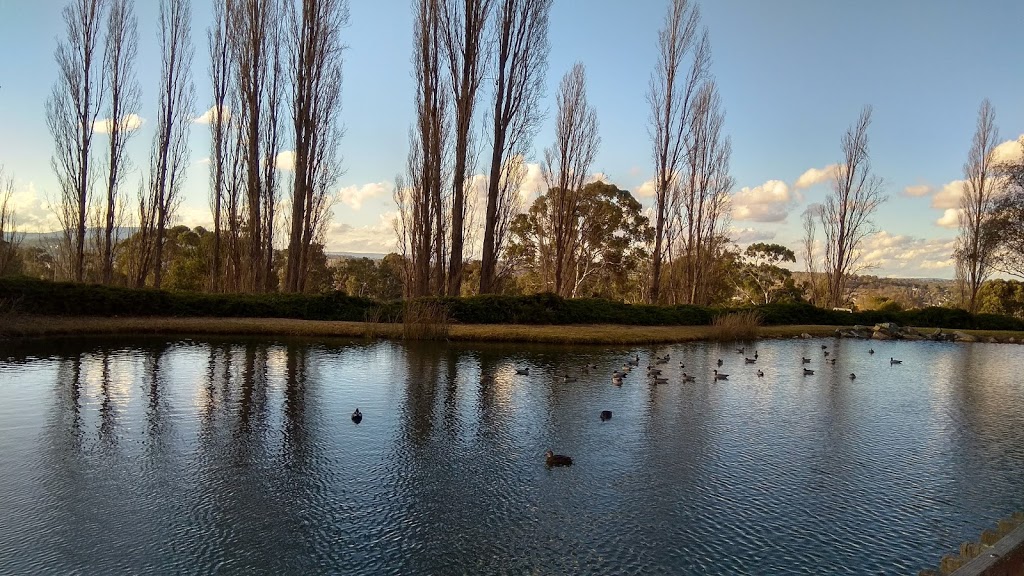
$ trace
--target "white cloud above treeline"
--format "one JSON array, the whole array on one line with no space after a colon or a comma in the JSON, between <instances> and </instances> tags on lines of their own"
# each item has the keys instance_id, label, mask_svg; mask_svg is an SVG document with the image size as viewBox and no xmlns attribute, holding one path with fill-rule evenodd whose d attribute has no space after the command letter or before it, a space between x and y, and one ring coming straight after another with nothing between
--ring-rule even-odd
<instances>
[{"instance_id":1,"label":"white cloud above treeline","mask_svg":"<svg viewBox=\"0 0 1024 576\"><path fill-rule=\"evenodd\" d=\"M138 115L133 113L123 116L119 124L122 132L133 132L141 128L146 121ZM94 121L93 128L94 132L100 134L109 134L113 131L115 124L113 118L105 118Z\"/></svg>"}]
</instances>

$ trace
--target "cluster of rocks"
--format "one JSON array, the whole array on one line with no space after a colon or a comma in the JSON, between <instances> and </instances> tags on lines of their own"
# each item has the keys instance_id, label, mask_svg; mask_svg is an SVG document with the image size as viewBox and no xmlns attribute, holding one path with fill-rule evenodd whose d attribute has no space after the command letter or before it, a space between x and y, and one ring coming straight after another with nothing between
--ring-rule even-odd
<instances>
[{"instance_id":1,"label":"cluster of rocks","mask_svg":"<svg viewBox=\"0 0 1024 576\"><path fill-rule=\"evenodd\" d=\"M841 328L836 330L836 337L858 339L928 341L949 342L976 342L981 341L978 337L959 331L944 331L938 328L933 332L925 332L909 327L902 327L892 322L876 324L872 327L859 325L851 328Z\"/></svg>"}]
</instances>

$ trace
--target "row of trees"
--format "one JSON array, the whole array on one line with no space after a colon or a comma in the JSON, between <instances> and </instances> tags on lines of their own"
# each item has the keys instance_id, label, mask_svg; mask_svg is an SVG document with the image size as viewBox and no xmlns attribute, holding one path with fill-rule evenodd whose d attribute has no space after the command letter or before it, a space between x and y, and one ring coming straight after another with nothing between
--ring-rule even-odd
<instances>
[{"instance_id":1,"label":"row of trees","mask_svg":"<svg viewBox=\"0 0 1024 576\"><path fill-rule=\"evenodd\" d=\"M287 233L287 265L282 290L301 292L315 244L321 244L331 208L331 190L340 175L341 95L343 48L342 29L348 21L347 0L214 0L213 21L207 31L213 104L203 118L211 126L210 179L213 237L206 290L265 291L278 287L273 272L277 231L283 227ZM195 113L190 0L160 0L158 40L161 58L154 136L146 175L140 179L133 208L124 189L133 166L126 145L140 125L141 88L137 80L138 26L133 0L74 0L63 10L66 32L55 53L60 72L46 107L48 124L56 146L52 164L62 192L54 208L64 232L63 250L69 279L112 283L118 257L130 263L125 272L129 285L161 287L166 269L165 246L183 186L189 155L188 135ZM293 151L293 177L284 184L275 162L287 143ZM98 271L87 271L88 229L97 230ZM283 188L290 188L290 211L278 214ZM138 230L131 242L119 242L118 231L127 226ZM106 151L97 150L96 133L108 135Z\"/></svg>"}]
</instances>

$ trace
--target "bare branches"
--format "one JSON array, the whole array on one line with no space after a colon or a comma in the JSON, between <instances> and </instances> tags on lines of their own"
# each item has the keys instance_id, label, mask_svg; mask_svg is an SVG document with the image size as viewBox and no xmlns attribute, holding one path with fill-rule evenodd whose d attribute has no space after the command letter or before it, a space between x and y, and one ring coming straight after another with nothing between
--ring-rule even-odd
<instances>
[{"instance_id":1,"label":"bare branches","mask_svg":"<svg viewBox=\"0 0 1024 576\"><path fill-rule=\"evenodd\" d=\"M867 131L871 121L872 107L866 106L855 124L848 129L842 140L843 161L835 171L832 193L827 197L821 209L820 216L824 238L824 270L826 278L826 306L835 307L840 306L845 302L847 280L854 271L861 257L860 248L865 238L874 231L872 217L878 206L886 200L883 180L871 172Z\"/></svg>"},{"instance_id":2,"label":"bare branches","mask_svg":"<svg viewBox=\"0 0 1024 576\"><path fill-rule=\"evenodd\" d=\"M16 224L14 208L12 200L14 189L13 178L7 178L1 165L0 168L0 276L6 275L14 271L23 234L18 233Z\"/></svg>"},{"instance_id":3,"label":"bare branches","mask_svg":"<svg viewBox=\"0 0 1024 576\"><path fill-rule=\"evenodd\" d=\"M509 181L503 177L503 171L513 157L525 157L542 116L539 104L543 91L549 49L548 38L548 19L552 0L498 0L494 23L495 49L491 150L480 286L480 294L494 291L500 240L496 237L499 213L503 209L501 183Z\"/></svg>"},{"instance_id":4,"label":"bare branches","mask_svg":"<svg viewBox=\"0 0 1024 576\"><path fill-rule=\"evenodd\" d=\"M958 217L960 230L954 255L957 262L957 277L963 288L961 305L971 313L976 313L978 309L977 297L981 286L993 271L994 259L999 241L998 229L996 225L996 199L1001 186L996 170L994 151L998 143L998 132L995 125L995 112L987 98L980 105L975 133L967 161L963 168L965 178Z\"/></svg>"},{"instance_id":5,"label":"bare branches","mask_svg":"<svg viewBox=\"0 0 1024 576\"><path fill-rule=\"evenodd\" d=\"M349 15L347 0L303 0L299 14L293 1L288 3L288 78L291 89L292 124L295 147L295 161L285 289L294 292L303 291L313 245L322 242L324 229L329 219L331 203L330 189L341 175L339 146L343 130L340 120L343 55L345 50L340 31L347 23Z\"/></svg>"},{"instance_id":6,"label":"bare branches","mask_svg":"<svg viewBox=\"0 0 1024 576\"><path fill-rule=\"evenodd\" d=\"M552 225L555 264L554 275L554 291L561 295L567 295L571 287L566 275L575 264L573 258L576 248L576 231L579 196L600 143L596 113L587 100L585 67L579 62L563 77L557 98L557 112L555 141L552 147L545 150L544 177L548 186L550 218Z\"/></svg>"},{"instance_id":7,"label":"bare branches","mask_svg":"<svg viewBox=\"0 0 1024 576\"><path fill-rule=\"evenodd\" d=\"M100 250L102 282L109 285L112 281L116 242L114 230L121 217L120 207L125 202L120 190L126 174L131 170L131 164L126 152L127 143L137 128L134 124L140 104L141 94L134 67L138 46L138 32L133 0L111 0L107 21L107 32L104 57L104 86L108 98L109 133L107 191L103 211L103 235Z\"/></svg>"},{"instance_id":8,"label":"bare branches","mask_svg":"<svg viewBox=\"0 0 1024 576\"><path fill-rule=\"evenodd\" d=\"M51 163L60 185L61 198L57 206L57 216L62 225L71 260L70 273L75 281L81 282L84 277L84 256L86 224L93 174L90 165L90 156L94 127L102 101L101 63L97 53L104 0L73 0L63 11L67 37L59 42L55 54L59 75L46 106L47 122L55 144L55 151Z\"/></svg>"},{"instance_id":9,"label":"bare branches","mask_svg":"<svg viewBox=\"0 0 1024 576\"><path fill-rule=\"evenodd\" d=\"M679 175L691 137L688 130L690 124L691 102L705 78L710 61L710 49L706 30L700 29L700 8L686 0L671 0L664 25L658 36L659 59L650 81L647 97L650 108L650 133L652 140L655 169L655 234L649 299L651 303L658 302L661 288L661 269L667 241L676 233L671 228L673 212L677 209L681 194Z\"/></svg>"},{"instance_id":10,"label":"bare branches","mask_svg":"<svg viewBox=\"0 0 1024 576\"><path fill-rule=\"evenodd\" d=\"M153 269L154 287L160 288L162 280L164 233L179 203L189 149L187 140L194 104L194 89L191 78L193 47L191 41L191 0L161 0L160 7L161 82L158 103L157 125L151 160L149 186L155 218Z\"/></svg>"},{"instance_id":11,"label":"bare branches","mask_svg":"<svg viewBox=\"0 0 1024 576\"><path fill-rule=\"evenodd\" d=\"M213 116L210 121L211 137L210 178L214 241L210 275L210 289L216 293L224 287L222 259L222 246L221 231L224 224L225 199L227 180L226 170L229 156L232 150L229 140L232 123L229 104L233 99L231 94L230 45L227 35L229 24L226 2L229 0L214 0L214 21L207 33L209 45L210 69L210 77L213 90Z\"/></svg>"}]
</instances>

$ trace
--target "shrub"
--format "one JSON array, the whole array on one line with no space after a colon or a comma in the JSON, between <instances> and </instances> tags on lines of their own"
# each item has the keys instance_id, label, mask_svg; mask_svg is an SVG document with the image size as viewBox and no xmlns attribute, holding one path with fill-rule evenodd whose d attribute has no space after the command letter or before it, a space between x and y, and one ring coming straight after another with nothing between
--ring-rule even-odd
<instances>
[{"instance_id":1,"label":"shrub","mask_svg":"<svg viewBox=\"0 0 1024 576\"><path fill-rule=\"evenodd\" d=\"M449 334L449 321L447 308L444 303L434 299L418 299L405 302L402 318L403 326L403 337L407 340L440 340L447 339Z\"/></svg>"},{"instance_id":2,"label":"shrub","mask_svg":"<svg viewBox=\"0 0 1024 576\"><path fill-rule=\"evenodd\" d=\"M715 340L724 341L751 340L758 337L758 329L761 323L761 317L759 312L755 310L743 310L717 316L713 319L710 337Z\"/></svg>"}]
</instances>

